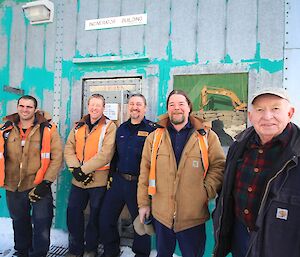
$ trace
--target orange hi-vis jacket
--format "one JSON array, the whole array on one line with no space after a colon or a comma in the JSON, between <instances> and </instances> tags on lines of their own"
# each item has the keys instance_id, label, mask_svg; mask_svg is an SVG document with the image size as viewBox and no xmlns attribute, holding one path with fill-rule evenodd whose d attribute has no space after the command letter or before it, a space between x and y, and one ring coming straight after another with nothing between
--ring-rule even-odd
<instances>
[{"instance_id":1,"label":"orange hi-vis jacket","mask_svg":"<svg viewBox=\"0 0 300 257\"><path fill-rule=\"evenodd\" d=\"M89 160L93 157L99 152L101 151L106 130L112 121L111 121L107 119L106 118L104 123L99 123L99 125L90 133L86 137L86 128L88 127L82 124L78 125L75 129L76 151L76 155L81 164L81 165ZM110 164L109 163L105 165L105 166L97 168L96 171L108 170L110 168Z\"/></svg>"}]
</instances>

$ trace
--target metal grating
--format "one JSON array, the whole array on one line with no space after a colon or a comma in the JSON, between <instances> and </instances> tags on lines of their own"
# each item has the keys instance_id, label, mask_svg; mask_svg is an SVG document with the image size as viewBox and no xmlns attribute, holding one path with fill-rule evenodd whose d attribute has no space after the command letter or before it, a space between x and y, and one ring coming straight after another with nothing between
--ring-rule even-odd
<instances>
[{"instance_id":1,"label":"metal grating","mask_svg":"<svg viewBox=\"0 0 300 257\"><path fill-rule=\"evenodd\" d=\"M68 248L63 246L59 246L51 245L49 251L47 255L47 257L62 257L67 253L68 249Z\"/></svg>"}]
</instances>

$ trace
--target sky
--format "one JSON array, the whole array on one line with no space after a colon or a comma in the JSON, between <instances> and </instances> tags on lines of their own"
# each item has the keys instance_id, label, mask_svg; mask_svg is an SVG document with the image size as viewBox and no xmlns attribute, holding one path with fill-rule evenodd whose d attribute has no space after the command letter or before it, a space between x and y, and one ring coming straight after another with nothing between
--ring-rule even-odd
<instances>
[{"instance_id":1,"label":"sky","mask_svg":"<svg viewBox=\"0 0 300 257\"><path fill-rule=\"evenodd\" d=\"M8 257L12 256L13 252L14 241L13 240L13 234L12 223L10 218L0 218L0 257ZM67 248L68 244L68 237L67 233L61 230L53 229L51 231L51 245L59 246ZM134 257L134 254L129 247L122 247L122 249L123 253L122 253L121 257ZM155 257L156 255L156 251L152 251L150 257ZM178 257L175 254L174 257ZM56 255L59 256L61 255Z\"/></svg>"}]
</instances>

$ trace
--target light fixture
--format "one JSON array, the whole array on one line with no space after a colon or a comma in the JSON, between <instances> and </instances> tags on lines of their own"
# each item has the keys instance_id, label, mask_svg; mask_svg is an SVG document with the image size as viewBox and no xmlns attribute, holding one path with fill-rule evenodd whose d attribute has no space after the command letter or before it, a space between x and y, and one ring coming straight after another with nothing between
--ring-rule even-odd
<instances>
[{"instance_id":1,"label":"light fixture","mask_svg":"<svg viewBox=\"0 0 300 257\"><path fill-rule=\"evenodd\" d=\"M44 23L53 22L54 10L54 5L51 1L47 0L37 0L39 1L34 1L27 3L26 4L22 6L22 8L26 17L30 22L30 24L39 24Z\"/></svg>"}]
</instances>

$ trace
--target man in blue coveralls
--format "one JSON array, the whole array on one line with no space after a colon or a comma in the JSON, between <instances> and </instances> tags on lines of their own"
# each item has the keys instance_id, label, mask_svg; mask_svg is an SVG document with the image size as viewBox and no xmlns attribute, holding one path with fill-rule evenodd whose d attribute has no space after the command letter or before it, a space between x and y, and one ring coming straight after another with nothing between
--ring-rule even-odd
<instances>
[{"instance_id":1,"label":"man in blue coveralls","mask_svg":"<svg viewBox=\"0 0 300 257\"><path fill-rule=\"evenodd\" d=\"M103 257L117 257L120 253L120 237L118 231L118 219L125 203L127 206L133 221L138 215L137 196L137 184L140 171L140 164L143 146L146 138L148 134L155 130L157 125L149 120L145 119L146 107L146 100L144 96L140 94L135 94L130 96L128 106L128 111L130 119L122 124L117 130L116 139L116 151L113 162L115 162L116 170L113 174L113 180L111 188L107 192L105 196L100 216L100 230L102 235L102 242L104 245L104 252ZM134 240L132 249L136 257L148 257L151 249L151 241L149 235L139 236L134 231Z\"/></svg>"}]
</instances>

